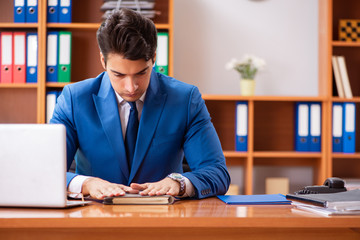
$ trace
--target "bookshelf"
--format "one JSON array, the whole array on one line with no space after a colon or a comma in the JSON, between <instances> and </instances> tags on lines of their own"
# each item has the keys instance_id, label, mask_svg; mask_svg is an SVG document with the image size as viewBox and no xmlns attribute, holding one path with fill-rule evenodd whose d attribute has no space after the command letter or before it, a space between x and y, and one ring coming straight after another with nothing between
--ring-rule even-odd
<instances>
[{"instance_id":1,"label":"bookshelf","mask_svg":"<svg viewBox=\"0 0 360 240\"><path fill-rule=\"evenodd\" d=\"M311 166L314 174L314 184L322 184L326 178L333 176L344 178L360 178L360 133L358 124L356 130L356 154L332 153L332 103L337 102L356 102L356 121L359 125L360 113L360 73L357 67L360 63L360 42L345 42L339 41L338 34L339 19L360 19L360 0L349 0L345 3L341 0L318 0L319 6L319 59L318 96L314 97L261 96L213 95L203 95L223 147L228 166L241 165L244 170L244 194L252 194L254 189L253 183L255 182L253 174L255 166ZM321 152L294 152L295 116L295 105L296 101L315 102L322 102ZM332 55L345 55L351 87L354 97L350 99L340 98L334 95L335 84L333 79L331 59ZM248 152L235 152L235 107L237 101L248 101Z\"/></svg>"},{"instance_id":2,"label":"bookshelf","mask_svg":"<svg viewBox=\"0 0 360 240\"><path fill-rule=\"evenodd\" d=\"M315 184L322 183L325 177L326 161L326 152L323 150L320 152L298 152L294 151L295 103L299 101L318 102L325 102L327 98L323 96L315 97L300 97L264 96L208 95L204 94L203 97L212 118L212 121L218 133L224 152L228 166L236 166L241 165L244 169L244 194L253 194L254 185L254 178L253 174L255 166L309 166L313 168ZM235 151L235 109L237 101L248 101L248 152L243 152ZM322 118L322 132L324 132L324 118ZM322 150L325 149L323 138L322 140Z\"/></svg>"},{"instance_id":3,"label":"bookshelf","mask_svg":"<svg viewBox=\"0 0 360 240\"><path fill-rule=\"evenodd\" d=\"M78 0L72 1L72 23L68 24L58 23L47 23L46 19L47 9L47 0L38 0L38 23L13 23L14 0L9 1L1 1L0 6L0 31L15 31L38 32L38 82L34 84L0 84L0 123L45 123L46 105L46 92L54 90L61 90L67 83L46 83L46 36L48 31L72 31L71 83L76 82L89 78L95 77L103 71L100 61L99 50L96 39L96 32L101 23L101 18L103 14L100 10L101 5L103 4L103 0L92 0L90 5L87 0ZM158 31L169 32L169 75L173 76L173 0L156 0L155 10L162 13L153 19Z\"/></svg>"},{"instance_id":4,"label":"bookshelf","mask_svg":"<svg viewBox=\"0 0 360 240\"><path fill-rule=\"evenodd\" d=\"M328 139L328 155L329 157L327 173L328 176L338 176L346 179L349 178L360 178L360 133L359 129L360 105L360 73L358 70L358 66L360 63L360 42L348 42L340 41L339 36L339 23L340 19L360 19L360 2L355 0L349 0L344 3L344 1L338 0L330 0L327 7L329 17L327 19L328 23L328 35L329 55L343 55L345 58L351 87L353 95L353 99L340 98L334 94L335 92L336 86L331 73L331 64L329 64L329 70L330 74L327 78L327 83L329 86L329 110L330 114L332 110L332 103L337 102L355 102L356 108L356 126L355 131L356 141L355 154L335 153L332 152L332 145L331 138ZM331 115L330 115L329 124L331 121Z\"/></svg>"}]
</instances>

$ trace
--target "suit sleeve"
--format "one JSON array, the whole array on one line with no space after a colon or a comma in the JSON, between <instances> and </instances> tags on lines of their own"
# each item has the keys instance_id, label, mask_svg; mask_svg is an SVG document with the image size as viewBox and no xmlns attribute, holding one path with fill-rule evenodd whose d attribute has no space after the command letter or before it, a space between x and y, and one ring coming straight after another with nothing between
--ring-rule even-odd
<instances>
[{"instance_id":1,"label":"suit sleeve","mask_svg":"<svg viewBox=\"0 0 360 240\"><path fill-rule=\"evenodd\" d=\"M77 134L76 129L74 122L74 118L73 114L74 112L72 99L72 95L70 89L67 85L63 90L61 95L58 97L56 105L54 111L52 119L50 121L51 124L61 124L65 125L66 129L67 147L67 170L68 171L74 159L75 154L78 148ZM72 173L67 171L67 186L68 186L71 181L77 174Z\"/></svg>"},{"instance_id":2,"label":"suit sleeve","mask_svg":"<svg viewBox=\"0 0 360 240\"><path fill-rule=\"evenodd\" d=\"M218 136L212 122L204 101L202 98L200 93L196 87L194 87L190 95L188 106L187 131L185 135L184 146L184 151L186 159L192 171L182 174L191 181L195 189L195 194L194 198L200 199L211 196L225 194L230 184L230 177L226 167L225 159Z\"/></svg>"}]
</instances>

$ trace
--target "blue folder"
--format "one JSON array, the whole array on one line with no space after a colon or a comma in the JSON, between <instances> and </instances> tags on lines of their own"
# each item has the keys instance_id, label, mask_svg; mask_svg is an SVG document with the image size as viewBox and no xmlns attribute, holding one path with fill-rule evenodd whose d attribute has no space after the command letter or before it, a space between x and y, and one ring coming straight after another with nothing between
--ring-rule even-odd
<instances>
[{"instance_id":1,"label":"blue folder","mask_svg":"<svg viewBox=\"0 0 360 240\"><path fill-rule=\"evenodd\" d=\"M237 102L236 107L236 120L235 145L236 151L247 151L248 141L248 103L246 102Z\"/></svg>"},{"instance_id":2,"label":"blue folder","mask_svg":"<svg viewBox=\"0 0 360 240\"><path fill-rule=\"evenodd\" d=\"M25 16L27 24L28 23L37 23L38 21L38 0L27 0L26 8L26 12Z\"/></svg>"},{"instance_id":3,"label":"blue folder","mask_svg":"<svg viewBox=\"0 0 360 240\"><path fill-rule=\"evenodd\" d=\"M310 131L310 138L309 151L314 152L320 152L321 150L321 103L319 102L309 103Z\"/></svg>"},{"instance_id":4,"label":"blue folder","mask_svg":"<svg viewBox=\"0 0 360 240\"><path fill-rule=\"evenodd\" d=\"M59 13L59 22L62 23L71 23L72 21L72 0L60 0Z\"/></svg>"},{"instance_id":5,"label":"blue folder","mask_svg":"<svg viewBox=\"0 0 360 240\"><path fill-rule=\"evenodd\" d=\"M342 152L343 150L343 146L342 148L343 142L343 103L335 102L333 103L332 120L332 142L333 152Z\"/></svg>"},{"instance_id":6,"label":"blue folder","mask_svg":"<svg viewBox=\"0 0 360 240\"><path fill-rule=\"evenodd\" d=\"M46 76L46 81L49 82L58 82L58 42L59 32L55 31L51 31L53 32L48 32L47 39L47 60L46 71L47 69Z\"/></svg>"},{"instance_id":7,"label":"blue folder","mask_svg":"<svg viewBox=\"0 0 360 240\"><path fill-rule=\"evenodd\" d=\"M26 6L25 1L20 1L14 0L14 22L17 23L25 23L25 18Z\"/></svg>"},{"instance_id":8,"label":"blue folder","mask_svg":"<svg viewBox=\"0 0 360 240\"><path fill-rule=\"evenodd\" d=\"M297 102L296 105L296 113L295 120L296 118L295 133L295 150L298 151L310 151L310 133L309 131L310 127L309 108L309 104L305 102Z\"/></svg>"},{"instance_id":9,"label":"blue folder","mask_svg":"<svg viewBox=\"0 0 360 240\"><path fill-rule=\"evenodd\" d=\"M47 22L50 23L58 23L59 21L59 0L50 0L52 1L48 1L47 12Z\"/></svg>"},{"instance_id":10,"label":"blue folder","mask_svg":"<svg viewBox=\"0 0 360 240\"><path fill-rule=\"evenodd\" d=\"M291 204L291 201L287 200L285 196L286 195L278 194L266 194L264 195L218 195L217 197L221 200L227 204L240 205L286 205Z\"/></svg>"},{"instance_id":11,"label":"blue folder","mask_svg":"<svg viewBox=\"0 0 360 240\"><path fill-rule=\"evenodd\" d=\"M26 82L29 83L35 83L37 82L38 74L38 37L37 33L27 33L27 40L26 42L27 46L26 53L27 51L26 71Z\"/></svg>"},{"instance_id":12,"label":"blue folder","mask_svg":"<svg viewBox=\"0 0 360 240\"><path fill-rule=\"evenodd\" d=\"M355 103L344 103L343 112L343 152L346 153L354 153L355 151L355 140L356 120L356 108Z\"/></svg>"}]
</instances>

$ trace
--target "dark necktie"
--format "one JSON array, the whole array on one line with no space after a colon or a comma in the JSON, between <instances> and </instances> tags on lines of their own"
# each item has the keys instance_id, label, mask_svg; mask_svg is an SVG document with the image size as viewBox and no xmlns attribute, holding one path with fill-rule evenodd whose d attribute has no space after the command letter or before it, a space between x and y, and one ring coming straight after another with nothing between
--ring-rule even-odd
<instances>
[{"instance_id":1,"label":"dark necktie","mask_svg":"<svg viewBox=\"0 0 360 240\"><path fill-rule=\"evenodd\" d=\"M134 155L137 137L138 128L139 124L138 117L138 112L136 106L136 102L128 102L131 107L127 126L125 138L125 144L127 159L129 165L129 169L131 169L132 164Z\"/></svg>"}]
</instances>

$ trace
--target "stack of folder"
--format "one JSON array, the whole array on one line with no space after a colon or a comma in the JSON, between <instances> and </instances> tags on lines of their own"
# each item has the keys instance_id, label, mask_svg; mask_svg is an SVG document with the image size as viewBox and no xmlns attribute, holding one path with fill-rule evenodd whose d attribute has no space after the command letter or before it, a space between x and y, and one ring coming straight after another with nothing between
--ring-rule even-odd
<instances>
[{"instance_id":1,"label":"stack of folder","mask_svg":"<svg viewBox=\"0 0 360 240\"><path fill-rule=\"evenodd\" d=\"M38 21L38 0L14 0L14 22L17 23L37 23Z\"/></svg>"},{"instance_id":2,"label":"stack of folder","mask_svg":"<svg viewBox=\"0 0 360 240\"><path fill-rule=\"evenodd\" d=\"M115 9L125 8L129 8L135 10L139 12L146 17L153 19L156 15L158 15L162 13L154 10L155 2L154 0L104 0L104 4L101 6L100 10L104 12L103 18L105 18Z\"/></svg>"},{"instance_id":3,"label":"stack of folder","mask_svg":"<svg viewBox=\"0 0 360 240\"><path fill-rule=\"evenodd\" d=\"M333 152L354 153L355 151L355 144L356 138L355 140L356 120L356 110L355 103L348 102L340 103L342 102L333 103L333 108L332 115L333 113L332 122L332 134Z\"/></svg>"},{"instance_id":4,"label":"stack of folder","mask_svg":"<svg viewBox=\"0 0 360 240\"><path fill-rule=\"evenodd\" d=\"M299 209L308 211L328 216L337 215L360 215L360 190L354 190L336 193L322 194L297 194L299 195L292 194L288 194L286 197L287 199L292 201L292 205Z\"/></svg>"},{"instance_id":5,"label":"stack of folder","mask_svg":"<svg viewBox=\"0 0 360 240\"><path fill-rule=\"evenodd\" d=\"M37 33L15 32L0 32L0 46L1 65L0 74L0 83L36 83L37 81L38 50L38 38Z\"/></svg>"},{"instance_id":6,"label":"stack of folder","mask_svg":"<svg viewBox=\"0 0 360 240\"><path fill-rule=\"evenodd\" d=\"M47 39L47 55L46 78L47 82L71 82L71 57L72 37L72 33L63 31L54 31L52 32L48 32Z\"/></svg>"},{"instance_id":7,"label":"stack of folder","mask_svg":"<svg viewBox=\"0 0 360 240\"><path fill-rule=\"evenodd\" d=\"M296 118L295 131L295 150L303 152L321 152L321 102L296 102L296 115L295 120Z\"/></svg>"}]
</instances>

